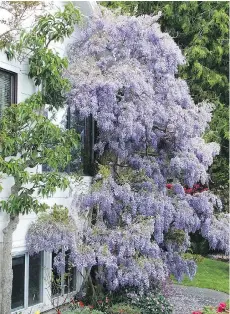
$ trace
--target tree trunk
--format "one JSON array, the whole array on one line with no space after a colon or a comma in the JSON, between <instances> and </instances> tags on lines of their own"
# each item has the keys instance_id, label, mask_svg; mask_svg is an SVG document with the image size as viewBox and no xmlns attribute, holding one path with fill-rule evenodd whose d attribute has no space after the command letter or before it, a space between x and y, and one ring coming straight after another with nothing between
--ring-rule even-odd
<instances>
[{"instance_id":1,"label":"tree trunk","mask_svg":"<svg viewBox=\"0 0 230 314\"><path fill-rule=\"evenodd\" d=\"M12 239L13 233L15 230L18 224L19 220L19 215L10 215L10 219L7 226L3 229L3 235L2 252L1 268L0 270L1 274L1 278L0 305L0 313L3 314L10 314L11 312L11 306L12 284L13 277L12 264Z\"/></svg>"}]
</instances>

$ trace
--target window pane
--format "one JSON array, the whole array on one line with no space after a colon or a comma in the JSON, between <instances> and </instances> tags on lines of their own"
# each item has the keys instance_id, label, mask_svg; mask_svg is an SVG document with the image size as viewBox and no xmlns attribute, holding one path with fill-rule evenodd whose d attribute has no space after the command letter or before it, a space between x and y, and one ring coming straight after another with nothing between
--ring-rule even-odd
<instances>
[{"instance_id":1,"label":"window pane","mask_svg":"<svg viewBox=\"0 0 230 314\"><path fill-rule=\"evenodd\" d=\"M0 114L1 116L2 109L6 106L11 104L11 74L0 70Z\"/></svg>"},{"instance_id":2,"label":"window pane","mask_svg":"<svg viewBox=\"0 0 230 314\"><path fill-rule=\"evenodd\" d=\"M78 148L76 148L72 149L71 154L71 160L69 164L63 169L59 168L59 172L67 172L65 173L75 172L80 170L83 168L83 164L84 145L84 141L85 119L81 119L78 111L75 110L74 113L70 113L70 108L67 109L66 122L66 126L65 124L66 129L75 129L78 134L79 134L80 138L79 140L80 144ZM53 171L51 167L50 168L47 164L43 164L42 167L42 171L45 172L49 172Z\"/></svg>"},{"instance_id":3,"label":"window pane","mask_svg":"<svg viewBox=\"0 0 230 314\"><path fill-rule=\"evenodd\" d=\"M61 275L57 273L56 269L57 268L53 267L54 261L54 260L57 255L56 253L52 253L52 295L53 297L58 296L64 293L66 294L76 290L76 282L75 278L76 270L74 266L73 268L71 264L69 261L69 256L70 252L69 250L65 252L65 273Z\"/></svg>"},{"instance_id":4,"label":"window pane","mask_svg":"<svg viewBox=\"0 0 230 314\"><path fill-rule=\"evenodd\" d=\"M95 122L91 115L87 118L81 118L79 111L77 110L72 111L68 107L66 118L66 129L75 129L79 136L79 140L80 144L78 148L74 148L71 152L72 157L70 162L68 166L63 169L59 169L60 172L65 172L70 173L78 171L83 171L84 175L88 175L92 176L95 174L94 153L94 149L93 149L95 141ZM42 164L42 171L45 172L52 171L52 168L45 164Z\"/></svg>"},{"instance_id":5,"label":"window pane","mask_svg":"<svg viewBox=\"0 0 230 314\"><path fill-rule=\"evenodd\" d=\"M85 128L84 139L83 159L83 170L85 175L89 175L91 176L95 175L95 171L94 166L95 168L94 159L94 153L95 135L95 122L92 117L92 115L90 115L86 120L86 124Z\"/></svg>"},{"instance_id":6,"label":"window pane","mask_svg":"<svg viewBox=\"0 0 230 314\"><path fill-rule=\"evenodd\" d=\"M64 291L66 294L76 290L76 283L75 279L76 273L76 268L72 266L71 261L70 263L69 258L70 250L68 250L67 252L66 250L65 263L65 278L64 282L65 288L64 286Z\"/></svg>"},{"instance_id":7,"label":"window pane","mask_svg":"<svg viewBox=\"0 0 230 314\"><path fill-rule=\"evenodd\" d=\"M13 276L12 296L12 306L11 304L12 309L23 308L24 306L24 288L25 268L25 256L20 256L22 257L17 257L13 258L12 262Z\"/></svg>"},{"instance_id":8,"label":"window pane","mask_svg":"<svg viewBox=\"0 0 230 314\"><path fill-rule=\"evenodd\" d=\"M62 283L61 276L57 273L56 269L53 265L54 263L54 259L57 255L56 253L52 253L52 280L51 284L52 296L56 296L61 295L62 289Z\"/></svg>"},{"instance_id":9,"label":"window pane","mask_svg":"<svg viewBox=\"0 0 230 314\"><path fill-rule=\"evenodd\" d=\"M41 253L39 254L34 256L30 256L29 259L29 291L28 295L29 295L28 305L31 306L42 302L42 292L41 294L42 288L42 255Z\"/></svg>"},{"instance_id":10,"label":"window pane","mask_svg":"<svg viewBox=\"0 0 230 314\"><path fill-rule=\"evenodd\" d=\"M93 128L94 122L91 115L88 118L82 119L77 109L73 112L69 113L70 117L69 118L69 124L67 122L67 126L69 125L69 128L74 128L80 136L80 142L81 144L78 151L76 150L72 152L72 160L70 166L70 172L74 172L82 167L83 167L83 173L86 175L93 175L94 173L93 165L94 159L94 153L93 149L94 143L94 130Z\"/></svg>"}]
</instances>

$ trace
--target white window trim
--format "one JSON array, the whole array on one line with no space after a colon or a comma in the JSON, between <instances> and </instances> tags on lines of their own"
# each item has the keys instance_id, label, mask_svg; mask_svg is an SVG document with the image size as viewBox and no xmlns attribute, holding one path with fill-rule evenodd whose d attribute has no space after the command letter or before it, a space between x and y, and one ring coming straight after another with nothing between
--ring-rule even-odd
<instances>
[{"instance_id":1,"label":"white window trim","mask_svg":"<svg viewBox=\"0 0 230 314\"><path fill-rule=\"evenodd\" d=\"M25 255L25 276L24 278L25 282L24 287L24 308L19 309L13 309L10 314L18 314L20 313L25 314L29 314L33 313L37 311L45 311L53 309L53 304L58 305L62 305L62 304L70 302L74 294L78 292L82 283L82 278L76 270L74 279L75 281L75 290L72 292L53 297L51 298L51 282L52 260L52 253L43 252L42 257L42 267L43 271L41 273L42 278L41 283L41 288L40 286L41 292L42 302L32 306L28 306L29 270L29 253L25 250L18 252L12 252L12 258L19 257Z\"/></svg>"},{"instance_id":2,"label":"white window trim","mask_svg":"<svg viewBox=\"0 0 230 314\"><path fill-rule=\"evenodd\" d=\"M28 292L29 286L29 255L27 252L25 255L25 267L24 284L24 308L28 308L28 300L29 290Z\"/></svg>"},{"instance_id":3,"label":"white window trim","mask_svg":"<svg viewBox=\"0 0 230 314\"><path fill-rule=\"evenodd\" d=\"M32 306L30 306L28 305L29 299L29 256L28 252L24 251L20 251L22 252L18 252L12 253L12 258L18 258L24 256L25 260L25 265L24 284L24 307L22 308L18 308L11 310L11 313L15 313L15 314L19 312L19 313L25 310L30 309L34 307L41 306L43 303L44 294L43 293L43 271L41 271L40 278L41 285L40 286L40 295L42 300L43 301L39 303ZM41 266L43 270L44 264L44 252L42 252L41 255Z\"/></svg>"}]
</instances>

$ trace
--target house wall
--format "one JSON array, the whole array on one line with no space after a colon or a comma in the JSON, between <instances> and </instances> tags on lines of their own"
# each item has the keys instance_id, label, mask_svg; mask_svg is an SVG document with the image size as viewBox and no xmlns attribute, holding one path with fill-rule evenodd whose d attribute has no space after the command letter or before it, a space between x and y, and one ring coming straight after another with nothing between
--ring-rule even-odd
<instances>
[{"instance_id":1,"label":"house wall","mask_svg":"<svg viewBox=\"0 0 230 314\"><path fill-rule=\"evenodd\" d=\"M33 83L33 81L28 78L28 62L19 63L18 61L8 61L4 52L0 51L0 68L17 73L17 101L19 102L24 101L27 97L36 92L37 88ZM70 187L66 191L57 190L55 194L52 197L41 200L46 202L49 206L56 204L65 206L71 210L72 199L76 192L79 195L88 191L90 185L91 179L90 177L84 177L81 182L73 182ZM20 220L16 230L13 235L13 241L12 256L17 256L26 252L25 240L25 236L30 225L36 218L36 214L32 213L26 215L20 216ZM33 307L32 314L38 309L43 311L52 308L50 297L50 288L44 280L43 285L43 303ZM96 7L96 3L93 1L74 1L75 4L86 17L92 14ZM9 196L11 187L13 183L13 179L9 177L1 177L1 184L4 188L0 193L0 200L6 200ZM2 230L7 224L9 218L6 213L0 211L0 262L4 262L4 258L1 253L1 247L3 236ZM74 38L65 40L63 44L53 45L52 48L59 52L60 55L65 55L65 49L67 44ZM51 255L47 253L44 253L43 263L47 269L51 269ZM66 1L61 1L59 2L55 2L55 7L63 7ZM27 308L29 309L17 311L24 314L31 313L31 308ZM31 172L41 172L41 165L31 170ZM80 279L77 277L78 287L80 284ZM56 118L60 120L61 112ZM58 301L56 302L61 302L60 297ZM24 275L28 277L28 274ZM0 16L1 18L1 11Z\"/></svg>"}]
</instances>

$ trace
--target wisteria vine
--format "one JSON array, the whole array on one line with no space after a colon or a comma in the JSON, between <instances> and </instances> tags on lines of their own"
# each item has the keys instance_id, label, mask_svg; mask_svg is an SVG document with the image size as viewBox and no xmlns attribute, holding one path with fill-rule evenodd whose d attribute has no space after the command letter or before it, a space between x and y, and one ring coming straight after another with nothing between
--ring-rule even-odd
<instances>
[{"instance_id":1,"label":"wisteria vine","mask_svg":"<svg viewBox=\"0 0 230 314\"><path fill-rule=\"evenodd\" d=\"M162 33L156 17L148 16L133 17L129 16L117 16L107 11L89 19L68 51L70 65L68 76L72 83L72 89L68 96L68 104L73 112L77 109L84 118L92 115L97 124L98 136L95 150L99 155L100 168L90 194L82 198L80 211L76 211L76 215L87 215L88 221L87 228L83 229L79 241L71 246L71 258L77 269L94 269L94 279L110 291L129 286L141 289L147 289L154 284L164 281L169 274L174 274L179 281L186 273L191 279L196 271L195 261L182 258L184 253L190 247L190 234L199 231L209 242L211 248L224 251L228 251L228 218L216 215L221 206L218 199L207 190L209 176L207 171L220 149L216 143L206 143L202 137L211 119L212 105L207 102L195 105L192 99L186 82L177 77L177 68L186 61L179 48L167 33ZM72 205L78 208L79 199Z\"/></svg>"}]
</instances>

